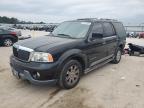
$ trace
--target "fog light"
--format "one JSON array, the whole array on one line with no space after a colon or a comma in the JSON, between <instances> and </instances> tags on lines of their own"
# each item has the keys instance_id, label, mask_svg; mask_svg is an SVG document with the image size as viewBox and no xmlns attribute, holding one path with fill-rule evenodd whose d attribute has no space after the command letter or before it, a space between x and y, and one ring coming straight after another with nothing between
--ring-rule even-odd
<instances>
[{"instance_id":1,"label":"fog light","mask_svg":"<svg viewBox=\"0 0 144 108\"><path fill-rule=\"evenodd\" d=\"M40 74L38 72L36 73L38 78L40 77Z\"/></svg>"},{"instance_id":2,"label":"fog light","mask_svg":"<svg viewBox=\"0 0 144 108\"><path fill-rule=\"evenodd\" d=\"M35 72L33 75L34 80L35 79L39 79L40 77L40 73L39 72Z\"/></svg>"}]
</instances>

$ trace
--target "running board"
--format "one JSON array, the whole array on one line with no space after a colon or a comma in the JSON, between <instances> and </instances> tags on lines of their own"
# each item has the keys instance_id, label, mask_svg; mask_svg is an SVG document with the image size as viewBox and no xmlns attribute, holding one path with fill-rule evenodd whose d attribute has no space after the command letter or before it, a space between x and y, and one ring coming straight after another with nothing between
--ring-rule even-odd
<instances>
[{"instance_id":1,"label":"running board","mask_svg":"<svg viewBox=\"0 0 144 108\"><path fill-rule=\"evenodd\" d=\"M111 58L109 59L104 61L91 67L86 69L84 72L84 74L86 74L100 67L101 67L106 64L113 60L113 58Z\"/></svg>"}]
</instances>

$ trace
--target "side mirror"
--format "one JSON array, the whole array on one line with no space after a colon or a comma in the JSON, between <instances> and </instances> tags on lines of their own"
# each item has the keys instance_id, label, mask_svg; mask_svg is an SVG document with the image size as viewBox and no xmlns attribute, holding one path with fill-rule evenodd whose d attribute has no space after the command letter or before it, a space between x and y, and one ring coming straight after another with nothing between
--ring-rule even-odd
<instances>
[{"instance_id":1,"label":"side mirror","mask_svg":"<svg viewBox=\"0 0 144 108\"><path fill-rule=\"evenodd\" d=\"M101 39L103 38L103 34L99 33L92 33L92 39L90 40Z\"/></svg>"}]
</instances>

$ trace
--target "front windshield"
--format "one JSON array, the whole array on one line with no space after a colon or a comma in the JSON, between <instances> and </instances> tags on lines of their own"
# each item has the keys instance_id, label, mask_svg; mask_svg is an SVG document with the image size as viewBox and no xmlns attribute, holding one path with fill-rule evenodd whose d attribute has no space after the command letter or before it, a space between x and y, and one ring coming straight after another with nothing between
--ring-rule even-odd
<instances>
[{"instance_id":1,"label":"front windshield","mask_svg":"<svg viewBox=\"0 0 144 108\"><path fill-rule=\"evenodd\" d=\"M71 21L67 22L64 22L59 25L52 33L54 36L62 37L71 38L84 38L86 35L91 24L90 22L82 22Z\"/></svg>"}]
</instances>

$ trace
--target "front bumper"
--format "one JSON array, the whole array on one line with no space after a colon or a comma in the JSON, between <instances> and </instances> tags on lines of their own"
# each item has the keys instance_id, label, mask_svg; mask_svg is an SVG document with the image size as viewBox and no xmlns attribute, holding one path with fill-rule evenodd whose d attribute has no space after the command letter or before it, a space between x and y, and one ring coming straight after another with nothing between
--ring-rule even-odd
<instances>
[{"instance_id":1,"label":"front bumper","mask_svg":"<svg viewBox=\"0 0 144 108\"><path fill-rule=\"evenodd\" d=\"M20 79L28 80L29 81L34 84L51 84L56 83L58 78L57 75L58 74L57 67L57 63L50 63L52 64L44 63L28 62L23 62L18 60L13 56L11 56L10 59L10 64L12 69L13 75ZM37 73L37 71L40 75L40 77L38 78L34 77L35 73Z\"/></svg>"}]
</instances>

